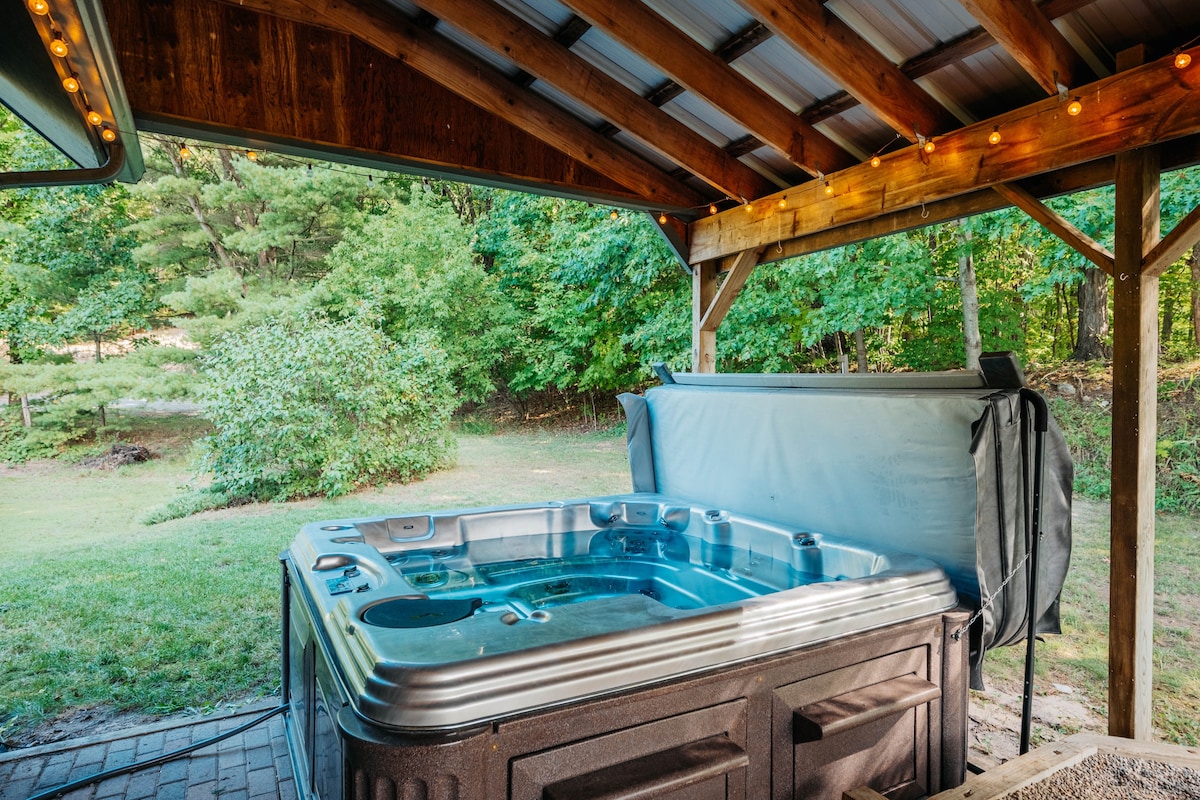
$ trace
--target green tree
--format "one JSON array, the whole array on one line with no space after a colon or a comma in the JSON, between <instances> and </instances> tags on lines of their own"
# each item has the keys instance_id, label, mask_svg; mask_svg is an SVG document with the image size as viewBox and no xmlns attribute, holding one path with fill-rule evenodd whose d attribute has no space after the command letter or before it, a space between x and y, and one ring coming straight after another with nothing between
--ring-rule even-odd
<instances>
[{"instance_id":1,"label":"green tree","mask_svg":"<svg viewBox=\"0 0 1200 800\"><path fill-rule=\"evenodd\" d=\"M214 473L214 487L230 496L277 501L315 495L337 496L364 485L419 478L451 459L454 445L447 425L455 403L443 352L426 337L415 335L397 346L362 316L336 322L300 315L237 331L219 341L204 357L204 406L216 430L205 441L204 467Z\"/></svg>"}]
</instances>

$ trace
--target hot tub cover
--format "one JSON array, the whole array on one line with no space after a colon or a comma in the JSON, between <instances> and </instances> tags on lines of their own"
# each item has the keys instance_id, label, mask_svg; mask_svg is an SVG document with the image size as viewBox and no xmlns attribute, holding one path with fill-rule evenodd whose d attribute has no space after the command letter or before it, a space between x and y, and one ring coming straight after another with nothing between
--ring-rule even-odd
<instances>
[{"instance_id":1,"label":"hot tub cover","mask_svg":"<svg viewBox=\"0 0 1200 800\"><path fill-rule=\"evenodd\" d=\"M666 493L793 525L799 530L828 533L928 557L944 567L965 605L985 608L971 631L972 685L982 687L981 664L984 651L1021 640L1027 630L1028 587L1025 568L1016 569L1031 547L1033 418L1019 369L1009 369L1003 378L968 371L891 375L675 375L642 395L622 394L634 491ZM1063 434L1051 418L1045 438L1039 582L1036 615L1040 632L1059 632L1058 600L1070 558L1072 465Z\"/></svg>"}]
</instances>

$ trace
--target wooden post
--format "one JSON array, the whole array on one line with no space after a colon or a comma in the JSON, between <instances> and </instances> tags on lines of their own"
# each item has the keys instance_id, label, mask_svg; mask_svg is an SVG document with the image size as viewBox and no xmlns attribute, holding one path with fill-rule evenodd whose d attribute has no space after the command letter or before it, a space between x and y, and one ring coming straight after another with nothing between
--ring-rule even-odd
<instances>
[{"instance_id":1,"label":"wooden post","mask_svg":"<svg viewBox=\"0 0 1200 800\"><path fill-rule=\"evenodd\" d=\"M1147 740L1151 738L1154 571L1154 529L1158 324L1158 278L1143 273L1143 258L1160 239L1159 162L1157 150L1135 150L1117 155L1116 168L1113 358L1109 670L1109 733L1119 737Z\"/></svg>"},{"instance_id":2,"label":"wooden post","mask_svg":"<svg viewBox=\"0 0 1200 800\"><path fill-rule=\"evenodd\" d=\"M692 371L698 373L716 373L716 330L703 330L701 323L717 292L717 273L718 263L715 259L695 265L693 272L693 356Z\"/></svg>"}]
</instances>

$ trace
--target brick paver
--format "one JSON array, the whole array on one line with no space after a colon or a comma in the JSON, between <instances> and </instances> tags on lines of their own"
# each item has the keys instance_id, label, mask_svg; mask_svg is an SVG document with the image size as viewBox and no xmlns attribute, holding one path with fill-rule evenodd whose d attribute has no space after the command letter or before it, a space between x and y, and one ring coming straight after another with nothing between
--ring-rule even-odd
<instances>
[{"instance_id":1,"label":"brick paver","mask_svg":"<svg viewBox=\"0 0 1200 800\"><path fill-rule=\"evenodd\" d=\"M215 800L296 800L296 793L284 737L282 716L277 716L219 745L209 746L179 760L104 781L66 794L64 800ZM0 754L0 800L24 800L38 793L117 765L150 758L202 740L249 721L272 707L268 702L219 719L209 717L189 723L165 723Z\"/></svg>"}]
</instances>

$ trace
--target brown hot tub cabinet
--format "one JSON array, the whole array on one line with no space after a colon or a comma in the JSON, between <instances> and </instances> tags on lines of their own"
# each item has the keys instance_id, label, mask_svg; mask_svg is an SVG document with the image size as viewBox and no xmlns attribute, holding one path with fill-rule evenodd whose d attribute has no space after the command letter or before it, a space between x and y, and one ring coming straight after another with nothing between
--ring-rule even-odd
<instances>
[{"instance_id":1,"label":"brown hot tub cabinet","mask_svg":"<svg viewBox=\"0 0 1200 800\"><path fill-rule=\"evenodd\" d=\"M957 374L892 380L827 380L828 376L681 376L641 398L625 397L634 495L318 523L306 526L286 553L288 738L302 797L443 799L834 798L863 785L894 798L917 798L956 786L965 779L967 687L985 649L1012 641L1026 625L1025 579L1000 582L1027 547L1028 466L1019 458L1029 437L1016 389ZM1070 530L1062 491L1071 479L1056 438L1050 463L1045 563L1035 616L1043 630L1054 626ZM981 596L997 598L964 634Z\"/></svg>"}]
</instances>

